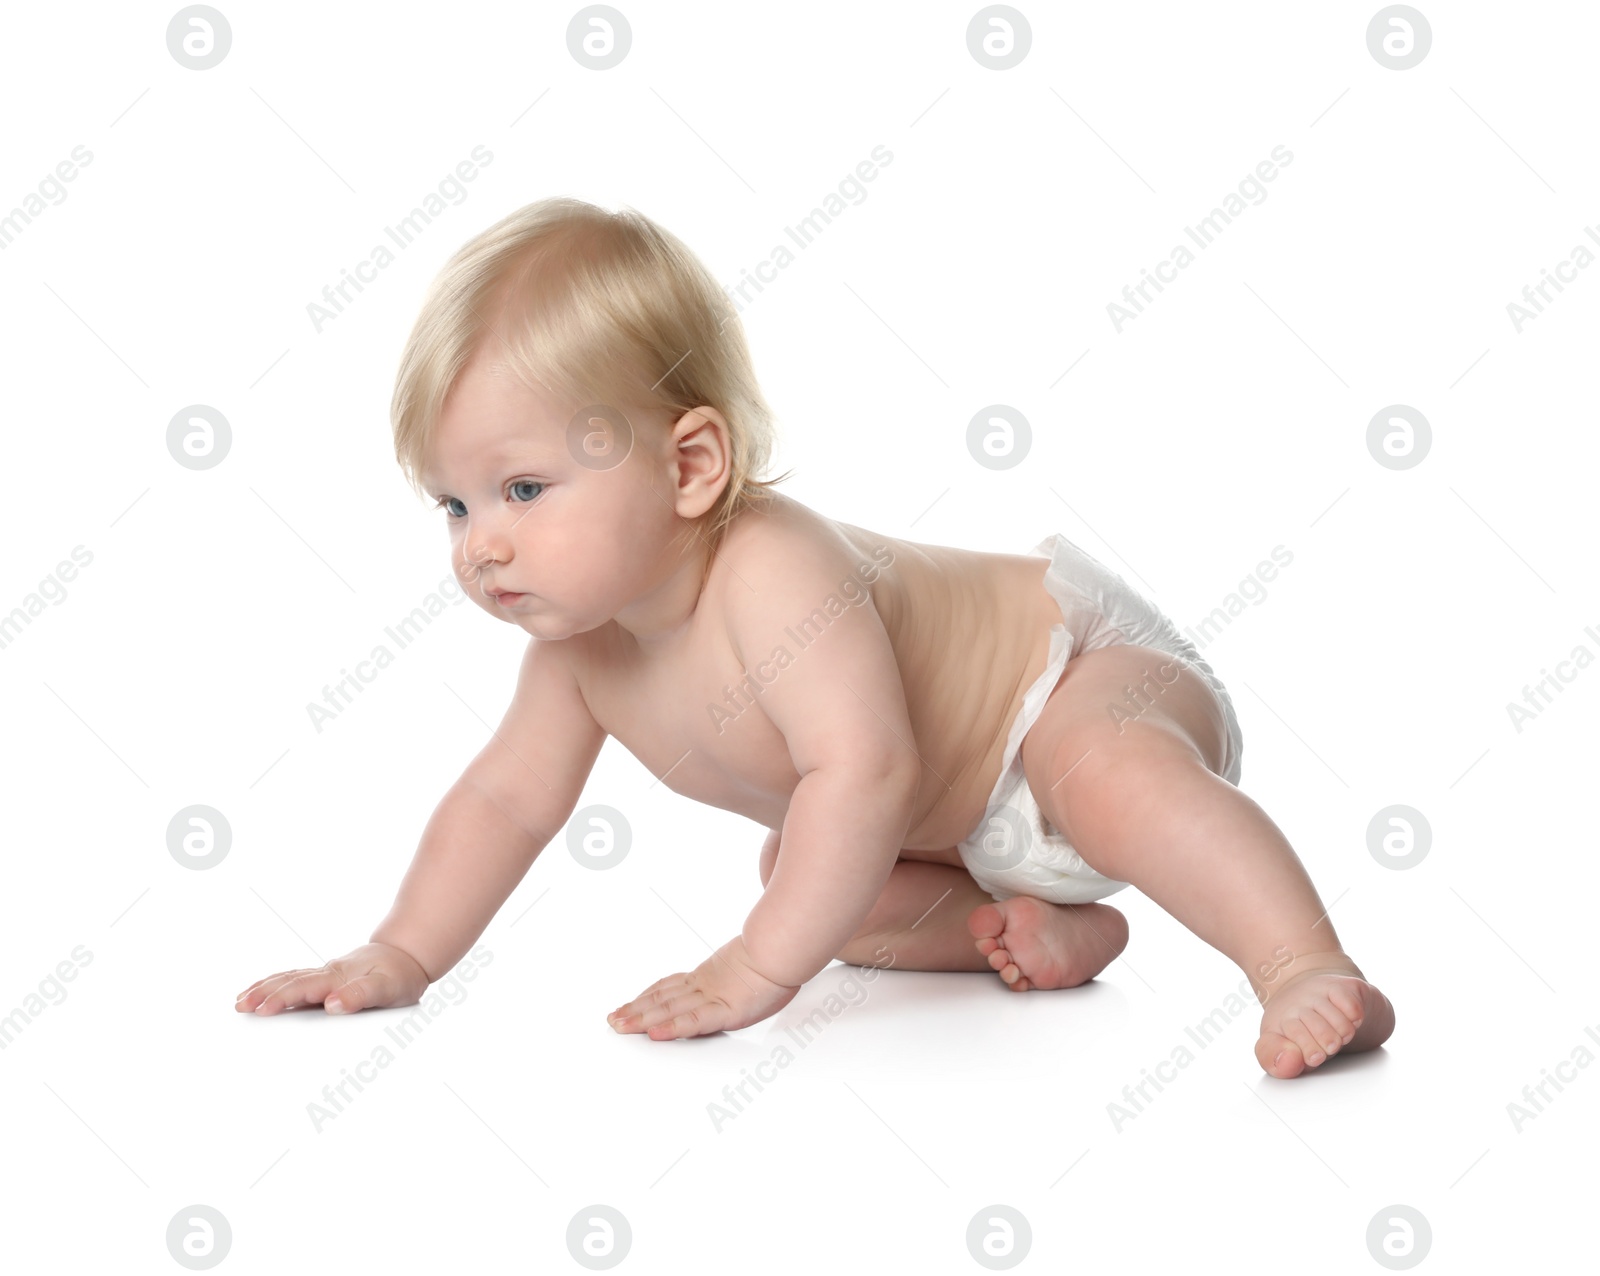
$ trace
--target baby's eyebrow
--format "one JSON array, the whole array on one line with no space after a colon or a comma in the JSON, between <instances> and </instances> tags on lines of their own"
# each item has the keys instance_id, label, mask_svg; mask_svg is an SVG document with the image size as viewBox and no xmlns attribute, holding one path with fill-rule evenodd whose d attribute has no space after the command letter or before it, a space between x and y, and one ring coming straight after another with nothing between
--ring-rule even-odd
<instances>
[{"instance_id":1,"label":"baby's eyebrow","mask_svg":"<svg viewBox=\"0 0 1600 1276\"><path fill-rule=\"evenodd\" d=\"M495 447L480 458L489 467L507 471L527 469L547 476L558 462L545 446L526 440L520 440ZM431 474L418 473L419 482L425 492L436 499L443 494L440 487L436 485Z\"/></svg>"}]
</instances>

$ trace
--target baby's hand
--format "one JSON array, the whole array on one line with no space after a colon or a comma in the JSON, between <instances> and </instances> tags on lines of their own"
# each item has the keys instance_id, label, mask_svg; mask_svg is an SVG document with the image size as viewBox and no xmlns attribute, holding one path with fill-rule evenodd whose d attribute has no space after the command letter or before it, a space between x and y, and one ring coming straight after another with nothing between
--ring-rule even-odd
<instances>
[{"instance_id":1,"label":"baby's hand","mask_svg":"<svg viewBox=\"0 0 1600 1276\"><path fill-rule=\"evenodd\" d=\"M237 997L237 1011L271 1015L296 1006L321 1004L328 1013L345 1013L367 1008L410 1005L418 1002L430 982L425 970L403 949L380 943L368 943L320 968L281 972L258 981Z\"/></svg>"},{"instance_id":2,"label":"baby's hand","mask_svg":"<svg viewBox=\"0 0 1600 1276\"><path fill-rule=\"evenodd\" d=\"M652 1040L667 1040L745 1027L769 1017L792 1000L800 988L777 984L753 969L742 936L736 936L693 971L665 977L607 1017L614 1030L625 1033L645 1031Z\"/></svg>"}]
</instances>

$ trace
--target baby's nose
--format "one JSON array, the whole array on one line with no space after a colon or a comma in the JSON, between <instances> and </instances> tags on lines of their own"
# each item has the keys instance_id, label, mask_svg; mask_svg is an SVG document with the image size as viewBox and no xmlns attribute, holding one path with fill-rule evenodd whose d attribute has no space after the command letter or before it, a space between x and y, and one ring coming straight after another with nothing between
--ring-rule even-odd
<instances>
[{"instance_id":1,"label":"baby's nose","mask_svg":"<svg viewBox=\"0 0 1600 1276\"><path fill-rule=\"evenodd\" d=\"M511 544L509 535L503 529L478 529L475 535L469 535L467 539L469 561L481 567L509 560L511 553Z\"/></svg>"}]
</instances>

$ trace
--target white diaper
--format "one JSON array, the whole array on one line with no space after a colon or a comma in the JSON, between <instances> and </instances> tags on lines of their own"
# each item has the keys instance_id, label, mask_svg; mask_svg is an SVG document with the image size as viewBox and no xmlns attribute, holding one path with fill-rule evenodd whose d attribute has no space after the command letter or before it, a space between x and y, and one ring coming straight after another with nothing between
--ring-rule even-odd
<instances>
[{"instance_id":1,"label":"white diaper","mask_svg":"<svg viewBox=\"0 0 1600 1276\"><path fill-rule=\"evenodd\" d=\"M999 777L978 828L957 847L963 862L975 881L998 901L1024 894L1062 904L1087 903L1111 895L1128 885L1093 870L1044 816L1026 781L1021 758L1022 739L1039 717L1067 662L1081 653L1113 645L1145 645L1189 661L1217 692L1225 712L1228 740L1222 777L1238 784L1243 739L1230 695L1193 643L1166 616L1115 573L1058 533L1040 542L1029 554L1051 558L1043 584L1061 608L1064 623L1051 628L1049 655L1045 669L1027 691L1007 739Z\"/></svg>"}]
</instances>

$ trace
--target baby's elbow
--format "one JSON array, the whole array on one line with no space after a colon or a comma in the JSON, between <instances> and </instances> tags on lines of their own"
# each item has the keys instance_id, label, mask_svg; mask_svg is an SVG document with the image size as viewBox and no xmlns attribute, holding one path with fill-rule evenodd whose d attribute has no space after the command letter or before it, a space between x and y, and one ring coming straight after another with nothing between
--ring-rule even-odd
<instances>
[{"instance_id":1,"label":"baby's elbow","mask_svg":"<svg viewBox=\"0 0 1600 1276\"><path fill-rule=\"evenodd\" d=\"M922 765L921 760L907 749L892 753L875 755L855 760L847 764L849 772L856 781L868 786L875 799L881 802L899 802L909 810L914 803L921 781Z\"/></svg>"},{"instance_id":2,"label":"baby's elbow","mask_svg":"<svg viewBox=\"0 0 1600 1276\"><path fill-rule=\"evenodd\" d=\"M811 768L801 768L802 782L809 780L818 790L826 790L840 799L858 800L863 797L869 798L875 807L900 806L910 813L920 788L922 771L922 762L907 749L897 753L878 750L857 750L839 753L817 762Z\"/></svg>"}]
</instances>

